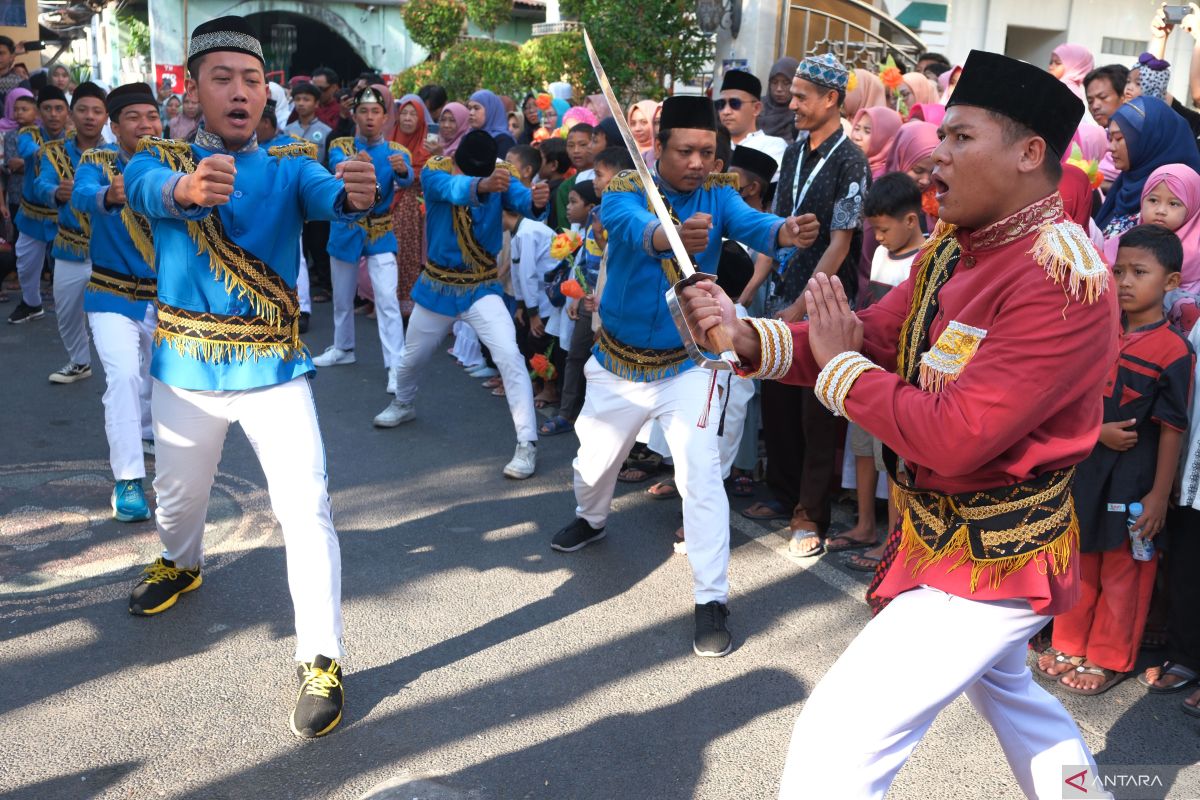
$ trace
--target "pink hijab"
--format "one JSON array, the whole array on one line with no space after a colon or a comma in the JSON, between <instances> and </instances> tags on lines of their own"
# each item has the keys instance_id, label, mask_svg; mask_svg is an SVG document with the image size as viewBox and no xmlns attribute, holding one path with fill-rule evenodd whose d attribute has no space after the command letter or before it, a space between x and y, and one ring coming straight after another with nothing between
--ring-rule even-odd
<instances>
[{"instance_id":1,"label":"pink hijab","mask_svg":"<svg viewBox=\"0 0 1200 800\"><path fill-rule=\"evenodd\" d=\"M909 114L909 121L924 121L936 125L940 125L944 118L946 111L945 106L937 103L919 103L914 105Z\"/></svg>"},{"instance_id":2,"label":"pink hijab","mask_svg":"<svg viewBox=\"0 0 1200 800\"><path fill-rule=\"evenodd\" d=\"M563 116L560 124L569 130L577 124L582 123L586 123L593 126L597 126L599 121L595 114L587 108L579 106L575 106L568 110Z\"/></svg>"},{"instance_id":3,"label":"pink hijab","mask_svg":"<svg viewBox=\"0 0 1200 800\"><path fill-rule=\"evenodd\" d=\"M871 107L860 109L854 116L853 123L857 124L862 117L868 117L871 124L871 133L870 142L866 154L873 177L878 177L886 172L887 163L892 150L893 142L903 123L899 114L894 110L884 107Z\"/></svg>"},{"instance_id":4,"label":"pink hijab","mask_svg":"<svg viewBox=\"0 0 1200 800\"><path fill-rule=\"evenodd\" d=\"M913 104L936 104L939 100L938 93L929 80L923 73L909 72L902 76L903 83L909 88L913 95Z\"/></svg>"},{"instance_id":5,"label":"pink hijab","mask_svg":"<svg viewBox=\"0 0 1200 800\"><path fill-rule=\"evenodd\" d=\"M452 156L456 150L461 140L471 129L469 122L469 112L465 105L457 102L449 102L443 108L442 113L449 111L457 123L457 128L452 137L448 137L443 131L439 130L439 137L443 150L443 155Z\"/></svg>"},{"instance_id":6,"label":"pink hijab","mask_svg":"<svg viewBox=\"0 0 1200 800\"><path fill-rule=\"evenodd\" d=\"M952 83L956 84L958 76L962 73L961 64L941 74L938 79L938 85L940 92L940 103L945 106L953 93L954 87Z\"/></svg>"},{"instance_id":7,"label":"pink hijab","mask_svg":"<svg viewBox=\"0 0 1200 800\"><path fill-rule=\"evenodd\" d=\"M1093 55L1085 46L1065 43L1056 47L1053 51L1060 59L1065 69L1063 76L1060 80L1078 96L1086 101L1083 81L1087 74L1094 69L1095 64Z\"/></svg>"},{"instance_id":8,"label":"pink hijab","mask_svg":"<svg viewBox=\"0 0 1200 800\"><path fill-rule=\"evenodd\" d=\"M868 108L886 106L886 91L882 80L874 73L867 70L855 68L854 72L857 80L857 84L854 90L846 93L843 105L847 118L855 120L859 111Z\"/></svg>"},{"instance_id":9,"label":"pink hijab","mask_svg":"<svg viewBox=\"0 0 1200 800\"><path fill-rule=\"evenodd\" d=\"M936 125L926 122L917 121L907 123L901 126L892 143L891 152L887 160L886 172L906 172L922 160L930 156L939 144Z\"/></svg>"},{"instance_id":10,"label":"pink hijab","mask_svg":"<svg viewBox=\"0 0 1200 800\"><path fill-rule=\"evenodd\" d=\"M1191 292L1200 291L1200 175L1185 164L1168 164L1156 169L1145 182L1142 193L1143 200L1155 186L1165 183L1167 187L1185 206L1188 213L1183 225L1175 232L1183 246L1184 255L1181 288Z\"/></svg>"}]
</instances>

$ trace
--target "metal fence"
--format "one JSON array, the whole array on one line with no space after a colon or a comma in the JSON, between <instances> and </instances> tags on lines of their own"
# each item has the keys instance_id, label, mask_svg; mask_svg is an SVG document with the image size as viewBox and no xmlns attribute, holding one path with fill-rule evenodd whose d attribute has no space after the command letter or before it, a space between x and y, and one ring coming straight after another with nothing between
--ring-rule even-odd
<instances>
[{"instance_id":1,"label":"metal fence","mask_svg":"<svg viewBox=\"0 0 1200 800\"><path fill-rule=\"evenodd\" d=\"M781 50L796 58L830 52L848 66L874 71L891 56L903 72L914 66L918 55L926 49L915 33L883 12L860 0L837 0L823 3L828 8L816 8L799 3L786 2L781 33Z\"/></svg>"}]
</instances>

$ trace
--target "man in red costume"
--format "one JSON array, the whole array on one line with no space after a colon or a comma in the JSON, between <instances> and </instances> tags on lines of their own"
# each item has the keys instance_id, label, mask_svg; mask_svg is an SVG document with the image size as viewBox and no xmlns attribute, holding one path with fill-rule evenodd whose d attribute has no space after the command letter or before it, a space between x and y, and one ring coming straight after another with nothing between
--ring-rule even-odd
<instances>
[{"instance_id":1,"label":"man in red costume","mask_svg":"<svg viewBox=\"0 0 1200 800\"><path fill-rule=\"evenodd\" d=\"M807 323L736 319L730 301L711 283L686 291L687 315L699 331L725 326L750 375L813 387L823 404L883 440L901 518L873 591L888 603L854 640L808 699L795 727L782 782L782 798L883 798L901 766L942 708L964 693L994 729L1021 789L1030 797L1061 797L1064 766L1076 766L1094 780L1094 761L1075 724L1060 703L1030 679L1025 644L1053 615L1070 607L1078 597L1078 532L1069 491L1075 466L1092 450L1101 424L1103 385L1116 352L1117 309L1109 273L1082 228L1065 216L1057 189L1061 157L1084 110L1071 91L1040 69L1002 56L976 51L969 56L942 125L933 173L941 219L905 283L860 315L851 311L838 280L819 275L806 287Z\"/></svg>"}]
</instances>

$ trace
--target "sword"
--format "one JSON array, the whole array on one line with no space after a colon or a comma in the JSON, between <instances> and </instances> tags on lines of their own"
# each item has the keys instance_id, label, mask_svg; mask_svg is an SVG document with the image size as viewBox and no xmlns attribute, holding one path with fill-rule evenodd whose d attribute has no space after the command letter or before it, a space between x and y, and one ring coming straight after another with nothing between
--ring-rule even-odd
<instances>
[{"instance_id":1,"label":"sword","mask_svg":"<svg viewBox=\"0 0 1200 800\"><path fill-rule=\"evenodd\" d=\"M717 370L730 370L739 364L732 342L723 327L718 326L708 331L708 339L720 354L718 359L711 359L698 345L695 333L688 323L679 302L679 294L684 288L702 280L716 281L716 275L698 272L683 244L657 187L636 143L615 93L585 29L583 38L592 67L643 186L651 208L657 217L668 240L674 257L684 277L669 289L665 295L668 306L689 357L701 367Z\"/></svg>"}]
</instances>

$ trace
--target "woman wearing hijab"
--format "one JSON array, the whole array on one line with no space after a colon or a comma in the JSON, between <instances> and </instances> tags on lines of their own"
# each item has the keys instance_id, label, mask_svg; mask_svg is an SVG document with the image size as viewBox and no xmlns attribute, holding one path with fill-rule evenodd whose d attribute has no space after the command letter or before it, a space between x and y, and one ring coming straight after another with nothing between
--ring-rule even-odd
<instances>
[{"instance_id":1,"label":"woman wearing hijab","mask_svg":"<svg viewBox=\"0 0 1200 800\"><path fill-rule=\"evenodd\" d=\"M467 108L470 114L470 128L486 131L496 142L498 147L497 158L504 159L509 149L516 145L516 141L509 133L508 126L507 111L499 97L488 89L481 89L472 94L467 104Z\"/></svg>"},{"instance_id":2,"label":"woman wearing hijab","mask_svg":"<svg viewBox=\"0 0 1200 800\"><path fill-rule=\"evenodd\" d=\"M940 125L945 115L946 111L945 106L937 103L917 103L910 110L908 119L911 121L923 121L936 125Z\"/></svg>"},{"instance_id":3,"label":"woman wearing hijab","mask_svg":"<svg viewBox=\"0 0 1200 800\"><path fill-rule=\"evenodd\" d=\"M910 72L904 74L900 84L897 88L903 107L902 115L907 114L916 104L937 103L939 99L937 91L932 83L923 73Z\"/></svg>"},{"instance_id":4,"label":"woman wearing hijab","mask_svg":"<svg viewBox=\"0 0 1200 800\"><path fill-rule=\"evenodd\" d=\"M648 165L653 162L654 138L653 121L658 105L656 101L646 99L639 101L631 105L627 112L627 119L633 136L640 152Z\"/></svg>"},{"instance_id":5,"label":"woman wearing hijab","mask_svg":"<svg viewBox=\"0 0 1200 800\"><path fill-rule=\"evenodd\" d=\"M198 100L185 94L182 101L180 112L170 123L170 132L164 134L174 139L187 140L193 136L199 125L201 112Z\"/></svg>"},{"instance_id":6,"label":"woman wearing hijab","mask_svg":"<svg viewBox=\"0 0 1200 800\"><path fill-rule=\"evenodd\" d=\"M275 103L278 130L282 132L287 125L293 109L293 104L288 94L282 85L273 81L268 83L270 97Z\"/></svg>"},{"instance_id":7,"label":"woman wearing hijab","mask_svg":"<svg viewBox=\"0 0 1200 800\"><path fill-rule=\"evenodd\" d=\"M518 144L532 144L534 140L534 134L541 126L541 116L534 93L528 93L523 100L521 112L522 118L522 125L520 134L517 138Z\"/></svg>"},{"instance_id":8,"label":"woman wearing hijab","mask_svg":"<svg viewBox=\"0 0 1200 800\"><path fill-rule=\"evenodd\" d=\"M881 79L875 74L867 70L855 68L854 72L856 79L855 89L846 93L843 105L843 112L845 117L853 122L860 110L875 107L886 107L886 89Z\"/></svg>"},{"instance_id":9,"label":"woman wearing hijab","mask_svg":"<svg viewBox=\"0 0 1200 800\"><path fill-rule=\"evenodd\" d=\"M588 95L584 106L589 109L595 116L598 122L611 117L611 111L603 94Z\"/></svg>"},{"instance_id":10,"label":"woman wearing hijab","mask_svg":"<svg viewBox=\"0 0 1200 800\"><path fill-rule=\"evenodd\" d=\"M791 95L791 84L799 63L797 59L785 56L774 63L769 73L766 92L762 100L763 106L758 118L758 126L765 134L783 138L790 143L796 138L795 113L790 109Z\"/></svg>"},{"instance_id":11,"label":"woman wearing hijab","mask_svg":"<svg viewBox=\"0 0 1200 800\"><path fill-rule=\"evenodd\" d=\"M933 164L932 155L939 143L936 125L926 122L917 121L904 124L893 141L886 168L887 172L899 171L908 174L917 184L922 193L922 207L925 212L923 229L927 233L931 231L937 220L937 210L936 201L933 196L934 188L931 182Z\"/></svg>"},{"instance_id":12,"label":"woman wearing hijab","mask_svg":"<svg viewBox=\"0 0 1200 800\"><path fill-rule=\"evenodd\" d=\"M1054 49L1049 62L1048 71L1066 85L1077 96L1086 102L1085 88L1083 84L1084 77L1095 68L1094 57L1088 49L1081 45L1064 43Z\"/></svg>"},{"instance_id":13,"label":"woman wearing hijab","mask_svg":"<svg viewBox=\"0 0 1200 800\"><path fill-rule=\"evenodd\" d=\"M179 95L172 94L162 105L160 112L165 129L169 132L172 126L178 119L181 112L181 99Z\"/></svg>"},{"instance_id":14,"label":"woman wearing hijab","mask_svg":"<svg viewBox=\"0 0 1200 800\"><path fill-rule=\"evenodd\" d=\"M595 127L599 125L599 119L589 109L582 107L571 107L562 117L562 124L568 131L575 125L581 123L585 123Z\"/></svg>"},{"instance_id":15,"label":"woman wearing hijab","mask_svg":"<svg viewBox=\"0 0 1200 800\"><path fill-rule=\"evenodd\" d=\"M1156 169L1167 164L1183 164L1200 172L1200 156L1187 122L1162 101L1147 97L1139 97L1119 107L1113 115L1109 127L1110 151L1115 167L1120 171L1095 219L1107 240L1122 234L1135 224L1140 211L1142 191L1146 181Z\"/></svg>"},{"instance_id":16,"label":"woman wearing hijab","mask_svg":"<svg viewBox=\"0 0 1200 800\"><path fill-rule=\"evenodd\" d=\"M409 150L415 179L412 184L396 193L392 208L392 222L397 241L398 296L402 315L408 317L413 307L411 292L425 261L426 251L423 220L421 210L421 170L431 155L425 143L430 117L424 104L416 94L406 94L396 103L396 126L390 139Z\"/></svg>"},{"instance_id":17,"label":"woman wearing hijab","mask_svg":"<svg viewBox=\"0 0 1200 800\"><path fill-rule=\"evenodd\" d=\"M469 122L469 112L466 106L457 102L450 102L443 107L439 122L439 129L438 134L441 147L441 154L445 156L453 156L461 140L471 129Z\"/></svg>"},{"instance_id":18,"label":"woman wearing hijab","mask_svg":"<svg viewBox=\"0 0 1200 800\"><path fill-rule=\"evenodd\" d=\"M888 159L892 150L893 141L904 123L897 112L889 108L876 106L860 109L854 117L850 138L866 155L874 179L887 172Z\"/></svg>"}]
</instances>

